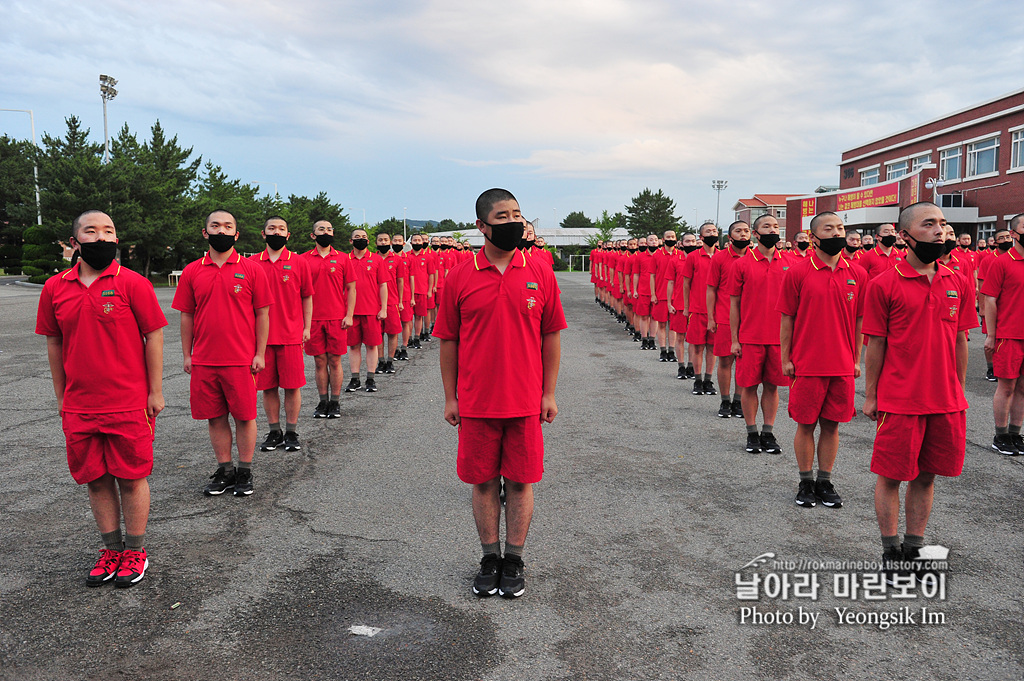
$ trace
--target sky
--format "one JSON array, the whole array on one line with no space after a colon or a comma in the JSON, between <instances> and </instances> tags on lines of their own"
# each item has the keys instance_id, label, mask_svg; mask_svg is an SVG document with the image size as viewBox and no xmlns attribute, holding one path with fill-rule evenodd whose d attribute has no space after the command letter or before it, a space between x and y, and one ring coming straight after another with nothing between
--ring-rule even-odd
<instances>
[{"instance_id":1,"label":"sky","mask_svg":"<svg viewBox=\"0 0 1024 681\"><path fill-rule=\"evenodd\" d=\"M0 9L0 108L33 109L37 133L63 134L65 117L76 114L102 143L103 118L98 75L116 77L118 96L107 105L111 136L125 123L143 139L156 120L185 147L223 167L229 176L260 184L260 192L313 196L324 190L357 223L375 223L390 217L472 222L475 197L496 185L514 192L526 216L549 228L575 210L592 218L622 210L642 189L662 190L676 201L676 215L692 223L717 216L727 224L735 201L759 193L810 193L820 185L838 185L838 160L845 149L1024 87L1023 3L1011 2L734 2L651 0L401 0L356 2L344 0L239 1L3 0ZM0 111L0 134L29 138L29 116ZM719 210L711 180L727 180Z\"/></svg>"}]
</instances>

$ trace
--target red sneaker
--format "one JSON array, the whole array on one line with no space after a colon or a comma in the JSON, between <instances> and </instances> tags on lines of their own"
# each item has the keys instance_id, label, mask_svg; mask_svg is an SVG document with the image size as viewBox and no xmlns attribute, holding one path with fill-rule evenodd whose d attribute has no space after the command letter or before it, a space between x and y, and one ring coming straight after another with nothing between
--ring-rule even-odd
<instances>
[{"instance_id":1,"label":"red sneaker","mask_svg":"<svg viewBox=\"0 0 1024 681\"><path fill-rule=\"evenodd\" d=\"M116 588L127 588L132 586L142 580L148 567L148 558L145 549L137 550L125 549L122 553L121 562L114 581Z\"/></svg>"},{"instance_id":2,"label":"red sneaker","mask_svg":"<svg viewBox=\"0 0 1024 681\"><path fill-rule=\"evenodd\" d=\"M91 571L86 578L86 586L93 587L99 586L114 578L120 566L122 558L122 552L106 549L100 549L101 556Z\"/></svg>"}]
</instances>

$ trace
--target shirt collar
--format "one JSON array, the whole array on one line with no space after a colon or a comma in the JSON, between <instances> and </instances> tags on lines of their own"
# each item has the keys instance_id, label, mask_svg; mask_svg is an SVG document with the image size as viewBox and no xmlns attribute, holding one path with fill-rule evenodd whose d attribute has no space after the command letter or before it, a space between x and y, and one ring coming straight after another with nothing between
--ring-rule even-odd
<instances>
[{"instance_id":1,"label":"shirt collar","mask_svg":"<svg viewBox=\"0 0 1024 681\"><path fill-rule=\"evenodd\" d=\"M214 265L216 264L213 260L209 255L209 251L205 252L201 261L202 265ZM241 253L236 250L234 252L234 261L229 255L229 257L225 264L237 264L241 259Z\"/></svg>"},{"instance_id":2,"label":"shirt collar","mask_svg":"<svg viewBox=\"0 0 1024 681\"><path fill-rule=\"evenodd\" d=\"M71 281L80 279L80 262L78 262L61 275L61 280ZM100 272L97 278L108 276L118 276L121 270L121 265L115 260L106 268Z\"/></svg>"},{"instance_id":3,"label":"shirt collar","mask_svg":"<svg viewBox=\"0 0 1024 681\"><path fill-rule=\"evenodd\" d=\"M284 247L280 256L279 255L278 261L285 260L290 260L292 256L292 252L286 247ZM263 261L269 260L267 248L263 250L260 255L260 260Z\"/></svg>"},{"instance_id":4,"label":"shirt collar","mask_svg":"<svg viewBox=\"0 0 1024 681\"><path fill-rule=\"evenodd\" d=\"M754 247L749 247L749 251L752 256L756 261L761 262L769 259L766 256L762 255L758 249ZM781 258L781 254L776 248L771 259L772 260L777 260ZM734 254L734 257L741 257L743 256L738 256Z\"/></svg>"},{"instance_id":5,"label":"shirt collar","mask_svg":"<svg viewBox=\"0 0 1024 681\"><path fill-rule=\"evenodd\" d=\"M924 275L918 272L903 258L897 261L895 268L898 274L905 278L923 277ZM939 276L946 276L954 272L947 266L939 263L937 268L935 274Z\"/></svg>"},{"instance_id":6,"label":"shirt collar","mask_svg":"<svg viewBox=\"0 0 1024 681\"><path fill-rule=\"evenodd\" d=\"M474 256L474 264L477 271L483 270L493 266L487 259L482 247ZM526 257L520 249L516 249L510 264L514 267L525 267L526 263Z\"/></svg>"},{"instance_id":7,"label":"shirt collar","mask_svg":"<svg viewBox=\"0 0 1024 681\"><path fill-rule=\"evenodd\" d=\"M816 270L820 270L824 268L829 268L829 266L820 259L818 257L815 252L808 249L810 252L808 256L810 258L812 265ZM837 262L836 269L849 267L849 262L841 253Z\"/></svg>"}]
</instances>

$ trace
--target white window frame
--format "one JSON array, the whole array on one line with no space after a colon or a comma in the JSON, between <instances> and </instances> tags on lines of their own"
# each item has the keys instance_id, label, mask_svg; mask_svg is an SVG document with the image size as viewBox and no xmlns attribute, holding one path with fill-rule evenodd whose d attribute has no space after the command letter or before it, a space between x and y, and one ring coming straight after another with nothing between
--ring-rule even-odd
<instances>
[{"instance_id":1,"label":"white window frame","mask_svg":"<svg viewBox=\"0 0 1024 681\"><path fill-rule=\"evenodd\" d=\"M786 216L786 208L777 208L776 211L776 217L779 218L784 219Z\"/></svg>"},{"instance_id":2,"label":"white window frame","mask_svg":"<svg viewBox=\"0 0 1024 681\"><path fill-rule=\"evenodd\" d=\"M981 238L986 240L990 237L994 237L996 230L996 223L993 219L992 221L978 222L977 227L976 242L980 242Z\"/></svg>"},{"instance_id":3,"label":"white window frame","mask_svg":"<svg viewBox=\"0 0 1024 681\"><path fill-rule=\"evenodd\" d=\"M887 164L886 169L887 173L886 174L887 181L897 179L906 175L909 173L909 162L906 158L897 162Z\"/></svg>"},{"instance_id":4,"label":"white window frame","mask_svg":"<svg viewBox=\"0 0 1024 681\"><path fill-rule=\"evenodd\" d=\"M1010 168L1007 172L1020 172L1024 171L1024 127L1015 130L1011 130L1011 139Z\"/></svg>"},{"instance_id":5,"label":"white window frame","mask_svg":"<svg viewBox=\"0 0 1024 681\"><path fill-rule=\"evenodd\" d=\"M859 176L860 186L869 186L880 183L880 164L876 164L874 165L859 169ZM865 182L865 176L873 173L874 182Z\"/></svg>"},{"instance_id":6,"label":"white window frame","mask_svg":"<svg viewBox=\"0 0 1024 681\"><path fill-rule=\"evenodd\" d=\"M923 165L931 163L931 151L929 150L928 152L922 153L915 156L911 159L911 172L918 170Z\"/></svg>"},{"instance_id":7,"label":"white window frame","mask_svg":"<svg viewBox=\"0 0 1024 681\"><path fill-rule=\"evenodd\" d=\"M968 141L966 148L966 158L964 179L978 179L997 176L999 159L998 155L1000 144L1000 134L995 134L979 139ZM989 152L993 152L992 170L986 169L978 173L978 158L980 154ZM979 145L985 145L982 149L978 149Z\"/></svg>"},{"instance_id":8,"label":"white window frame","mask_svg":"<svg viewBox=\"0 0 1024 681\"><path fill-rule=\"evenodd\" d=\"M939 177L947 184L961 180L963 166L963 157L962 148L959 144L939 150L939 161L938 165L939 173ZM957 161L957 175L954 177L945 177L945 164L954 154Z\"/></svg>"}]
</instances>

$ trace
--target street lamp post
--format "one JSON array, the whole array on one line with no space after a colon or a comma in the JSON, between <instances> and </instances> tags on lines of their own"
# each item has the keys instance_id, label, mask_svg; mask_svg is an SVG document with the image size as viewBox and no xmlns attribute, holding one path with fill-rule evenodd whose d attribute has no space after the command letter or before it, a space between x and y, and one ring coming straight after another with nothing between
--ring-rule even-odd
<instances>
[{"instance_id":1,"label":"street lamp post","mask_svg":"<svg viewBox=\"0 0 1024 681\"><path fill-rule=\"evenodd\" d=\"M37 224L42 226L40 195L38 177L38 167L35 158L35 153L37 150L34 123L34 115L33 110L5 109L0 109L0 111L20 112L29 114L31 127L32 141L34 149L33 168L35 187L35 195L37 210Z\"/></svg>"},{"instance_id":2,"label":"street lamp post","mask_svg":"<svg viewBox=\"0 0 1024 681\"><path fill-rule=\"evenodd\" d=\"M718 225L719 220L720 198L720 194L727 186L727 181L723 180L712 180L712 188L717 192L716 209L716 219L715 224Z\"/></svg>"},{"instance_id":3,"label":"street lamp post","mask_svg":"<svg viewBox=\"0 0 1024 681\"><path fill-rule=\"evenodd\" d=\"M272 182L267 184L273 184L274 188L274 193L275 199L278 195L278 186L276 182ZM258 181L251 181L250 184L255 184L258 188L264 182Z\"/></svg>"},{"instance_id":4,"label":"street lamp post","mask_svg":"<svg viewBox=\"0 0 1024 681\"><path fill-rule=\"evenodd\" d=\"M406 215L407 209L405 206L403 209L403 240L407 240L407 224Z\"/></svg>"},{"instance_id":5,"label":"street lamp post","mask_svg":"<svg viewBox=\"0 0 1024 681\"><path fill-rule=\"evenodd\" d=\"M118 81L107 75L101 74L99 77L101 98L103 102L104 132L104 164L109 163L109 144L107 114L107 102L114 99L118 93L115 87Z\"/></svg>"}]
</instances>

